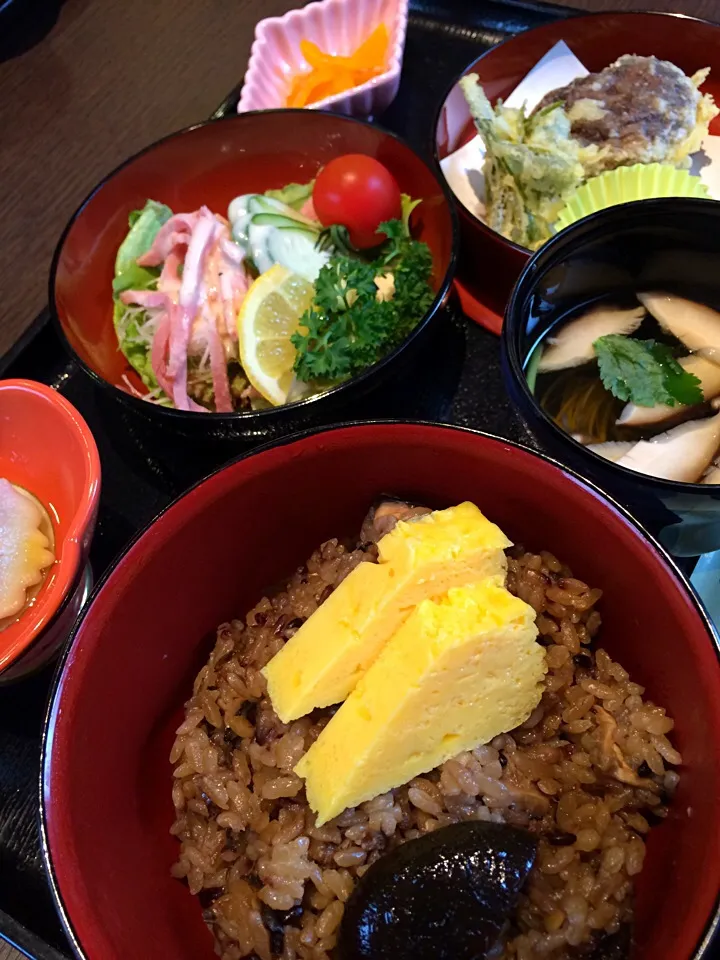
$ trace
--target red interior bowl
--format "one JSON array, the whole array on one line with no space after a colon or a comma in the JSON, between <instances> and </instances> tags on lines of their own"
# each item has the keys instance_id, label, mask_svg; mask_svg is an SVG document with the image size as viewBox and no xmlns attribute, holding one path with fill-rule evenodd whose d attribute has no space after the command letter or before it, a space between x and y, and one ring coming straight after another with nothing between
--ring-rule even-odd
<instances>
[{"instance_id":1,"label":"red interior bowl","mask_svg":"<svg viewBox=\"0 0 720 960\"><path fill-rule=\"evenodd\" d=\"M387 491L438 507L472 499L514 539L536 549L547 548L571 564L577 576L603 589L603 644L677 721L676 740L686 764L669 820L652 832L645 869L637 882L637 959L684 960L708 955L700 945L716 910L720 878L720 822L717 815L720 790L720 670L716 640L703 612L668 559L662 556L633 521L595 489L549 460L495 438L456 428L415 424L389 423L345 426L291 440L237 461L200 484L167 510L129 549L97 594L74 637L50 709L43 759L44 846L60 909L78 955L93 960L121 960L139 956L162 960L211 960L214 950L197 901L168 872L178 850L168 831L172 821L170 746L195 674L210 652L217 624L245 614L268 586L294 570L323 539L354 534L373 498Z\"/></svg>"},{"instance_id":2,"label":"red interior bowl","mask_svg":"<svg viewBox=\"0 0 720 960\"><path fill-rule=\"evenodd\" d=\"M720 27L704 21L663 13L603 13L560 20L518 35L490 49L460 75L477 74L491 102L507 97L538 61L560 40L564 40L578 59L592 72L599 71L624 54L654 56L674 63L689 75L704 67L711 67L711 75L702 90L711 93L720 104ZM511 289L529 257L529 252L489 228L459 203L462 245L458 276L467 292L501 317ZM435 131L435 155L438 162L469 141L476 132L460 87L456 82L440 108ZM720 135L720 120L718 116L710 129L713 134Z\"/></svg>"},{"instance_id":3,"label":"red interior bowl","mask_svg":"<svg viewBox=\"0 0 720 960\"><path fill-rule=\"evenodd\" d=\"M428 320L447 291L454 267L455 221L444 183L412 149L393 134L357 120L309 110L278 110L245 114L218 121L211 121L169 136L136 155L107 177L81 206L71 220L57 248L50 278L50 302L63 335L85 369L101 383L118 389L126 397L129 384L143 395L147 391L120 351L113 325L112 281L117 250L128 230L128 215L151 198L167 204L175 212L192 211L203 205L224 216L231 200L238 195L282 187L293 182L308 183L328 161L342 154L359 153L375 157L391 171L403 191L424 201L413 218L418 238L428 243L433 255L433 286L439 296L424 320ZM143 415L152 415L162 421L200 420L202 431L208 430L204 415L171 410L128 398L128 403L141 404ZM281 415L288 407L255 413L214 415L214 421L242 419L247 428ZM373 374L369 371L318 398L294 406L314 406ZM421 321L405 343L417 335L425 324Z\"/></svg>"},{"instance_id":4,"label":"red interior bowl","mask_svg":"<svg viewBox=\"0 0 720 960\"><path fill-rule=\"evenodd\" d=\"M51 566L33 603L18 620L0 633L0 672L7 669L21 658L57 612L75 581L88 550L94 527L100 491L100 462L94 438L82 417L61 395L43 384L24 380L0 380L0 476L28 490L45 506L53 522L56 562Z\"/></svg>"}]
</instances>

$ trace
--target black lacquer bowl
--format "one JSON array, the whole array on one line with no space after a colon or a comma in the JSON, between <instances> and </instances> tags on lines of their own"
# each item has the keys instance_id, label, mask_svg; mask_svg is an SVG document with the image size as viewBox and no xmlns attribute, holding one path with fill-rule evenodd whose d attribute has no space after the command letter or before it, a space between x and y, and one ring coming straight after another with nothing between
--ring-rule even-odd
<instances>
[{"instance_id":1,"label":"black lacquer bowl","mask_svg":"<svg viewBox=\"0 0 720 960\"><path fill-rule=\"evenodd\" d=\"M621 467L587 449L559 427L540 405L527 380L528 361L535 346L568 311L602 298L625 302L640 290L660 290L720 308L720 203L709 200L671 198L636 202L602 210L564 230L532 257L514 289L507 308L502 338L503 372L512 399L536 438L559 458L618 498L677 556L693 556L720 548L720 485L683 483L658 479Z\"/></svg>"},{"instance_id":2,"label":"black lacquer bowl","mask_svg":"<svg viewBox=\"0 0 720 960\"><path fill-rule=\"evenodd\" d=\"M163 139L126 162L103 181L75 212L56 249L50 277L50 305L59 330L73 356L117 409L119 433L131 434L154 455L193 457L200 451L221 451L223 460L244 447L351 415L367 417L369 400L383 390L394 390L403 379L406 393L413 390L414 367L420 352L440 320L453 277L457 242L456 216L446 188L432 169L402 139L373 125L343 117L306 110L281 110L246 114L201 124ZM403 191L423 201L413 216L413 233L429 245L433 258L434 302L406 339L389 355L354 378L320 396L270 410L226 414L189 412L161 407L132 394L146 390L119 350L113 325L112 280L116 252L127 231L128 215L151 198L165 203L176 212L192 211L203 205L224 216L233 197L311 180L328 160L348 152L374 156L392 172ZM416 379L414 389L423 389Z\"/></svg>"},{"instance_id":3,"label":"black lacquer bowl","mask_svg":"<svg viewBox=\"0 0 720 960\"><path fill-rule=\"evenodd\" d=\"M52 28L56 22L63 0L0 0L0 62L18 55L26 51L43 39Z\"/></svg>"}]
</instances>

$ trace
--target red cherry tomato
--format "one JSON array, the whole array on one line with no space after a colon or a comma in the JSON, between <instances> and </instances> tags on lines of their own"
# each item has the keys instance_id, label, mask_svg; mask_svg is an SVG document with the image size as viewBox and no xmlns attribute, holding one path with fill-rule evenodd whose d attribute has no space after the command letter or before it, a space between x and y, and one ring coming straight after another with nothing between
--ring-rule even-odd
<instances>
[{"instance_id":1,"label":"red cherry tomato","mask_svg":"<svg viewBox=\"0 0 720 960\"><path fill-rule=\"evenodd\" d=\"M402 209L400 188L391 173L378 161L365 155L349 154L330 161L319 173L313 191L313 202L316 213L323 226L342 225L348 229L351 243L358 249L372 248L382 242L384 237L376 232L382 222L400 218Z\"/></svg>"}]
</instances>

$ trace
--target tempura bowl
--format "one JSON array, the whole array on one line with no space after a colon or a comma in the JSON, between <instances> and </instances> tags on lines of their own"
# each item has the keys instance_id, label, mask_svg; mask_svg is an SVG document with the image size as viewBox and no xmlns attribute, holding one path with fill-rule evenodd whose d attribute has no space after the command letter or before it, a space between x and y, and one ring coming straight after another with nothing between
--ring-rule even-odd
<instances>
[{"instance_id":1,"label":"tempura bowl","mask_svg":"<svg viewBox=\"0 0 720 960\"><path fill-rule=\"evenodd\" d=\"M235 462L189 491L137 538L99 588L76 633L54 688L46 729L42 768L44 855L60 912L77 957L87 960L121 960L139 956L162 960L212 960L214 943L202 919L202 907L169 872L179 847L169 831L173 818L170 749L197 671L208 659L218 624L246 614L268 588L290 575L326 538L356 536L365 512L377 495L391 493L438 508L472 499L516 541L531 549L549 549L565 560L579 578L602 587L603 644L677 721L673 738L684 758L680 785L666 821L651 832L645 868L637 880L635 960L698 960L709 957L720 886L720 669L717 640L700 605L670 561L627 514L590 485L552 461L508 442L458 428L399 422L342 426L292 439Z\"/></svg>"},{"instance_id":2,"label":"tempura bowl","mask_svg":"<svg viewBox=\"0 0 720 960\"><path fill-rule=\"evenodd\" d=\"M559 458L612 494L638 516L675 556L692 556L720 549L720 486L662 480L621 467L590 451L559 427L543 409L527 383L525 368L531 351L547 331L568 310L606 295L610 300L631 297L640 288L667 291L720 308L720 203L711 200L671 198L636 202L603 210L570 226L540 250L524 270L509 300L502 336L503 372L507 389L518 410L539 442Z\"/></svg>"},{"instance_id":3,"label":"tempura bowl","mask_svg":"<svg viewBox=\"0 0 720 960\"><path fill-rule=\"evenodd\" d=\"M689 75L704 67L711 67L711 75L702 90L712 93L720 103L720 27L708 22L668 13L599 13L559 20L519 34L490 49L465 69L445 97L435 123L435 157L437 164L472 138L476 132L459 84L460 77L476 73L491 102L506 98L542 57L559 41L564 40L578 59L592 72L600 71L625 53L670 60ZM528 250L502 237L458 202L462 240L458 277L469 294L496 313L502 315L513 285L530 257ZM719 117L713 124L712 133L720 133Z\"/></svg>"}]
</instances>

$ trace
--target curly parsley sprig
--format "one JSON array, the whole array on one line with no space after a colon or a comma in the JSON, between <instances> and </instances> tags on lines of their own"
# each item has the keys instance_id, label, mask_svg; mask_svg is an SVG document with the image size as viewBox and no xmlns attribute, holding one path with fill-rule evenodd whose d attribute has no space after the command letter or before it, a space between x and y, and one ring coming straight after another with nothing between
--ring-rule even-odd
<instances>
[{"instance_id":1,"label":"curly parsley sprig","mask_svg":"<svg viewBox=\"0 0 720 960\"><path fill-rule=\"evenodd\" d=\"M317 280L314 304L301 318L300 329L291 339L297 353L294 368L295 374L301 381L339 382L357 374L384 356L409 333L430 307L435 295L429 283L432 270L432 256L426 244L412 239L403 220L382 223L378 230L388 239L374 260L367 262L348 256L335 256L321 270ZM389 274L393 275L394 291L391 299L379 300L376 278Z\"/></svg>"}]
</instances>

